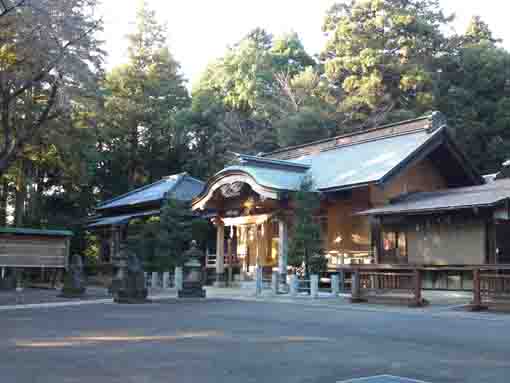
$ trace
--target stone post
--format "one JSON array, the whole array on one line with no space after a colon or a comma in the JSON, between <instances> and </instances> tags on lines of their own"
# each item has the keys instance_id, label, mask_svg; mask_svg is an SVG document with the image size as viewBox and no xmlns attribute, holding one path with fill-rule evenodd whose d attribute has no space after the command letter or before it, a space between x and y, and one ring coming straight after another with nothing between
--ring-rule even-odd
<instances>
[{"instance_id":1,"label":"stone post","mask_svg":"<svg viewBox=\"0 0 510 383\"><path fill-rule=\"evenodd\" d=\"M345 290L345 273L343 270L338 273L339 281L339 291L343 293Z\"/></svg>"},{"instance_id":2,"label":"stone post","mask_svg":"<svg viewBox=\"0 0 510 383\"><path fill-rule=\"evenodd\" d=\"M175 268L174 281L175 287L177 290L178 291L182 290L183 286L183 271L182 267L177 267Z\"/></svg>"},{"instance_id":3,"label":"stone post","mask_svg":"<svg viewBox=\"0 0 510 383\"><path fill-rule=\"evenodd\" d=\"M338 274L332 274L331 277L331 286L332 294L336 297L338 296L339 292L339 278Z\"/></svg>"},{"instance_id":4,"label":"stone post","mask_svg":"<svg viewBox=\"0 0 510 383\"><path fill-rule=\"evenodd\" d=\"M353 269L351 280L352 280L351 285L351 302L354 303L358 303L363 302L366 300L362 299L361 292L361 276L360 271L359 269L355 269L354 271Z\"/></svg>"},{"instance_id":5,"label":"stone post","mask_svg":"<svg viewBox=\"0 0 510 383\"><path fill-rule=\"evenodd\" d=\"M415 307L419 307L424 306L425 302L422 297L422 275L421 270L417 268L417 269L414 270L413 285L413 300L410 305L410 306Z\"/></svg>"},{"instance_id":6,"label":"stone post","mask_svg":"<svg viewBox=\"0 0 510 383\"><path fill-rule=\"evenodd\" d=\"M262 282L263 284L262 277L262 269L259 265L256 270L256 294L257 296L261 295L262 291Z\"/></svg>"},{"instance_id":7,"label":"stone post","mask_svg":"<svg viewBox=\"0 0 510 383\"><path fill-rule=\"evenodd\" d=\"M296 297L298 292L298 282L297 275L293 274L291 274L290 277L290 283L289 281L290 287L290 294L292 297Z\"/></svg>"},{"instance_id":8,"label":"stone post","mask_svg":"<svg viewBox=\"0 0 510 383\"><path fill-rule=\"evenodd\" d=\"M163 273L163 284L162 288L164 289L168 289L169 287L169 273L170 272L166 271L164 272Z\"/></svg>"},{"instance_id":9,"label":"stone post","mask_svg":"<svg viewBox=\"0 0 510 383\"><path fill-rule=\"evenodd\" d=\"M271 286L273 295L277 295L278 294L279 280L279 272L277 271L273 271L272 274Z\"/></svg>"},{"instance_id":10,"label":"stone post","mask_svg":"<svg viewBox=\"0 0 510 383\"><path fill-rule=\"evenodd\" d=\"M319 280L319 276L316 274L312 274L310 278L310 285L311 297L315 299L316 298L318 298Z\"/></svg>"},{"instance_id":11,"label":"stone post","mask_svg":"<svg viewBox=\"0 0 510 383\"><path fill-rule=\"evenodd\" d=\"M216 261L216 280L214 285L217 287L225 287L224 252L224 224L221 218L216 218L215 223L217 228Z\"/></svg>"},{"instance_id":12,"label":"stone post","mask_svg":"<svg viewBox=\"0 0 510 383\"><path fill-rule=\"evenodd\" d=\"M287 288L287 273L288 251L288 226L286 221L281 218L278 222L278 231L279 235L278 250L278 265L279 277L282 290Z\"/></svg>"},{"instance_id":13,"label":"stone post","mask_svg":"<svg viewBox=\"0 0 510 383\"><path fill-rule=\"evenodd\" d=\"M473 299L471 309L474 311L480 311L488 308L482 304L481 291L481 286L480 269L474 269L473 272Z\"/></svg>"},{"instance_id":14,"label":"stone post","mask_svg":"<svg viewBox=\"0 0 510 383\"><path fill-rule=\"evenodd\" d=\"M23 304L24 302L24 288L23 284L22 271L17 270L16 273L16 290L15 288L16 294L16 304Z\"/></svg>"},{"instance_id":15,"label":"stone post","mask_svg":"<svg viewBox=\"0 0 510 383\"><path fill-rule=\"evenodd\" d=\"M151 288L157 288L158 282L158 273L156 272L152 272L151 277Z\"/></svg>"}]
</instances>

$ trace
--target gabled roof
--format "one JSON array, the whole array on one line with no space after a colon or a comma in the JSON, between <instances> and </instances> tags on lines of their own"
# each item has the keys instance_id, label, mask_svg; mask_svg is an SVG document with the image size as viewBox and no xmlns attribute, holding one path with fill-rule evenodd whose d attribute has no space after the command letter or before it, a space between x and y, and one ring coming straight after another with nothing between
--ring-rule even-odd
<instances>
[{"instance_id":1,"label":"gabled roof","mask_svg":"<svg viewBox=\"0 0 510 383\"><path fill-rule=\"evenodd\" d=\"M237 155L237 163L222 170L209 181L207 190L211 189L211 184L231 173L245 173L262 187L277 191L291 191L298 190L304 178L308 176L312 179L315 189L319 191L331 191L347 189L374 183L384 183L411 162L424 157L443 144L453 151L462 171L472 184L481 184L483 181L476 171L471 167L449 138L444 121L440 114L436 112L431 115L420 118L365 131L345 135L304 145L283 149L260 156Z\"/></svg>"},{"instance_id":2,"label":"gabled roof","mask_svg":"<svg viewBox=\"0 0 510 383\"><path fill-rule=\"evenodd\" d=\"M127 214L112 216L103 217L96 220L88 225L86 226L89 228L101 227L106 226L119 225L127 223L132 219L141 217L145 217L156 216L160 214L160 210L149 210L151 211L140 212L142 213Z\"/></svg>"},{"instance_id":3,"label":"gabled roof","mask_svg":"<svg viewBox=\"0 0 510 383\"><path fill-rule=\"evenodd\" d=\"M98 205L96 209L99 211L112 208L126 207L130 207L143 204L150 202L156 202L164 199L167 194L172 193L172 197L181 201L190 201L199 194L203 190L205 183L188 175L187 173L180 173L174 175L168 176L156 182L134 190L122 195L109 200L105 201Z\"/></svg>"},{"instance_id":4,"label":"gabled roof","mask_svg":"<svg viewBox=\"0 0 510 383\"><path fill-rule=\"evenodd\" d=\"M396 201L384 207L371 209L358 214L362 215L383 215L406 214L421 214L439 211L456 210L478 207L492 207L510 199L510 179L500 179L487 184L467 187L455 188L432 192L424 192L414 193L401 197Z\"/></svg>"}]
</instances>

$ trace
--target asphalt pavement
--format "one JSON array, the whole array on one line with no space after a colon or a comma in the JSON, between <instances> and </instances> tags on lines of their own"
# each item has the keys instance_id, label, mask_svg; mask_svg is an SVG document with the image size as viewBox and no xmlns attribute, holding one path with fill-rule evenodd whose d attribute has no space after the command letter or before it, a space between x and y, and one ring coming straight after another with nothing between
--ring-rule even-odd
<instances>
[{"instance_id":1,"label":"asphalt pavement","mask_svg":"<svg viewBox=\"0 0 510 383\"><path fill-rule=\"evenodd\" d=\"M5 311L0 312L0 383L39 383L92 382L96 383L241 382L336 382L375 375L394 375L434 383L463 382L507 383L510 378L510 316L483 313L477 314L457 312L444 313L407 310L372 310L366 306L350 307L216 299L180 301L170 299L143 305L119 305L111 303Z\"/></svg>"}]
</instances>

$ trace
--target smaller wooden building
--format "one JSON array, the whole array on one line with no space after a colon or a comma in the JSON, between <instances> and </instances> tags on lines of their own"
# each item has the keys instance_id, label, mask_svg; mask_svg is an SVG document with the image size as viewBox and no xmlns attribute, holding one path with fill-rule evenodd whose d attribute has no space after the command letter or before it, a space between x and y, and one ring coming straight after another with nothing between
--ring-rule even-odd
<instances>
[{"instance_id":1,"label":"smaller wooden building","mask_svg":"<svg viewBox=\"0 0 510 383\"><path fill-rule=\"evenodd\" d=\"M439 271L444 266L458 266L510 264L510 179L499 179L486 184L427 192L409 193L394 200L388 205L367 210L359 214L371 216L379 229L377 246L378 264L387 264L437 266ZM455 289L470 288L470 282L460 273L444 273L436 272L424 281L425 287L432 288Z\"/></svg>"},{"instance_id":2,"label":"smaller wooden building","mask_svg":"<svg viewBox=\"0 0 510 383\"><path fill-rule=\"evenodd\" d=\"M185 172L165 177L158 181L133 190L127 193L103 202L96 207L96 215L88 218L87 229L97 235L100 241L101 262L110 264L120 249L120 243L127 239L129 223L135 219L142 218L158 217L163 203L168 198L173 198L182 202L189 202L203 190L204 182L190 176Z\"/></svg>"},{"instance_id":3,"label":"smaller wooden building","mask_svg":"<svg viewBox=\"0 0 510 383\"><path fill-rule=\"evenodd\" d=\"M8 276L12 276L15 270L31 271L44 270L53 272L67 268L70 248L70 239L73 234L71 231L63 230L42 230L25 228L7 227L0 227L0 282L4 281Z\"/></svg>"}]
</instances>

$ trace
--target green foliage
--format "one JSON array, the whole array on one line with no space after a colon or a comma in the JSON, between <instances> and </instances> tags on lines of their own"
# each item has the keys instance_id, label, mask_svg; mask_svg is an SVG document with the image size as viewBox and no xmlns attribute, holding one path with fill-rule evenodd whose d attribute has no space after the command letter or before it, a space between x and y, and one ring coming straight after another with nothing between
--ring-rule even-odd
<instances>
[{"instance_id":1,"label":"green foliage","mask_svg":"<svg viewBox=\"0 0 510 383\"><path fill-rule=\"evenodd\" d=\"M328 267L328 260L325 256L324 254L316 254L309 258L309 273L311 274L315 274L319 275L322 273L326 272Z\"/></svg>"},{"instance_id":2,"label":"green foliage","mask_svg":"<svg viewBox=\"0 0 510 383\"><path fill-rule=\"evenodd\" d=\"M278 78L293 78L306 69L315 65L315 61L306 52L298 36L294 33L275 38L262 29L256 29L227 51L224 57L210 64L194 89L193 97L214 99L216 104L223 107L223 115L217 129L223 137L223 142L232 151L254 154L275 149L281 145L274 127L275 122L287 117L289 111L294 113L295 109L289 110L290 104L282 101L281 85Z\"/></svg>"},{"instance_id":3,"label":"green foliage","mask_svg":"<svg viewBox=\"0 0 510 383\"><path fill-rule=\"evenodd\" d=\"M483 173L495 172L499 170L503 161L507 159L510 148L510 90L509 86L510 78L510 54L505 50L498 48L488 41L482 41L481 43L468 45L460 48L454 56L444 58L443 69L440 82L437 88L437 106L447 115L449 124L456 138L471 160Z\"/></svg>"},{"instance_id":4,"label":"green foliage","mask_svg":"<svg viewBox=\"0 0 510 383\"><path fill-rule=\"evenodd\" d=\"M189 97L180 72L180 68L168 49L166 39L166 28L157 22L155 12L149 9L146 3L142 2L137 14L136 31L129 36L129 62L114 69L107 75L103 85L104 103L104 110L101 116L101 127L98 138L101 143L101 153L102 159L98 172L98 180L105 197L128 191L143 184L157 180L166 175L180 172L188 151L186 134L181 125L176 124L174 118L177 111L189 105Z\"/></svg>"},{"instance_id":5,"label":"green foliage","mask_svg":"<svg viewBox=\"0 0 510 383\"><path fill-rule=\"evenodd\" d=\"M299 191L296 192L293 197L294 217L294 221L292 227L288 261L290 265L297 267L305 266L305 275L308 275L310 270L310 263L313 257L319 256L323 249L323 242L321 238L321 229L320 224L314 221L314 216L320 208L320 199L318 193L314 192L312 183L310 179L303 181Z\"/></svg>"},{"instance_id":6,"label":"green foliage","mask_svg":"<svg viewBox=\"0 0 510 383\"><path fill-rule=\"evenodd\" d=\"M335 4L327 14L323 29L330 37L321 56L325 69L325 74L333 86L338 88L342 99L339 108L346 123L369 127L385 121L392 111L404 109L419 115L432 107L433 95L432 78L430 74L430 62L441 50L446 41L440 30L450 19L444 16L439 6L438 0L351 0L347 2Z\"/></svg>"}]
</instances>

